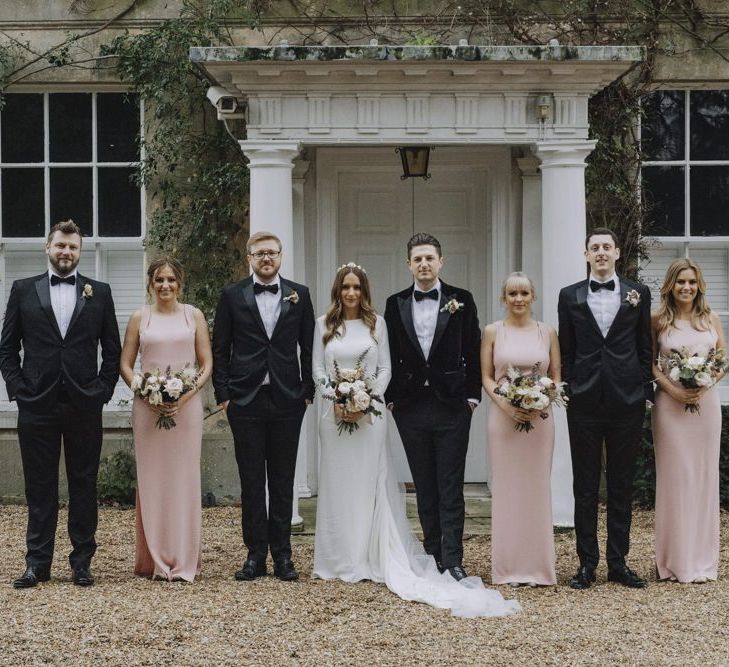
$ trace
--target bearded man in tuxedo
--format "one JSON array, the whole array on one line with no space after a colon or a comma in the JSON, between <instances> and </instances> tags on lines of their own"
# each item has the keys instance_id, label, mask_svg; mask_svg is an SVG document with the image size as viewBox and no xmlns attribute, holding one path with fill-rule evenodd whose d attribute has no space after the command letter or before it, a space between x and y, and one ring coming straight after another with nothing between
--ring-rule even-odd
<instances>
[{"instance_id":1,"label":"bearded man in tuxedo","mask_svg":"<svg viewBox=\"0 0 729 667\"><path fill-rule=\"evenodd\" d=\"M119 373L120 337L109 284L89 279L77 271L82 245L80 229L71 219L52 226L47 241L48 270L37 276L15 281L8 300L0 342L0 368L9 397L18 404L18 432L28 508L26 570L13 584L15 588L30 588L50 578L58 513L58 483L60 452L63 444L69 496L68 531L73 548L69 558L75 585L93 586L90 564L96 550L97 505L96 485L102 442L102 408L112 397ZM102 362L98 367L99 345Z\"/></svg>"}]
</instances>

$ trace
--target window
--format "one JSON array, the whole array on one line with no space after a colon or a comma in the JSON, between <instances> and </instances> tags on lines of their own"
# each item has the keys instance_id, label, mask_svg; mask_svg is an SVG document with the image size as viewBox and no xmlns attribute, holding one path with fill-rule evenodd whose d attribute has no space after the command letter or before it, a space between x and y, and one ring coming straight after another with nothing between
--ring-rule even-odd
<instances>
[{"instance_id":1,"label":"window","mask_svg":"<svg viewBox=\"0 0 729 667\"><path fill-rule=\"evenodd\" d=\"M144 192L130 180L139 164L138 138L142 109L137 97L123 93L8 93L0 118L0 272L4 304L14 280L39 274L46 268L45 239L51 226L61 220L72 218L82 229L84 240L79 271L86 276L111 283L121 334L131 313L144 301L144 256L142 246L144 230ZM10 407L3 386L0 395L0 409ZM126 392L119 386L117 398L108 405L116 408Z\"/></svg>"}]
</instances>

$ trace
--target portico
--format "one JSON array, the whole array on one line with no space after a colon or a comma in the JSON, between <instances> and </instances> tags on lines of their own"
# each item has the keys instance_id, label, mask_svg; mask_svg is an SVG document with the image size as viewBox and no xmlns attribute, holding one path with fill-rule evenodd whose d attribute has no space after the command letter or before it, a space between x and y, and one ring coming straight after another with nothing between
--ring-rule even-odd
<instances>
[{"instance_id":1,"label":"portico","mask_svg":"<svg viewBox=\"0 0 729 667\"><path fill-rule=\"evenodd\" d=\"M500 317L499 291L502 280L512 270L524 270L536 281L539 299L535 315L556 327L559 288L584 277L585 192L584 179L585 160L595 145L588 137L588 98L644 57L640 47L475 47L350 46L346 47L284 47L192 48L190 57L216 85L223 86L245 111L246 135L239 143L250 162L250 233L266 229L279 235L285 247L282 274L311 286L317 315L326 311L334 268L350 259L367 268L380 312L389 293L406 286L405 241L414 230L432 232L444 243L444 279L472 290L483 325ZM571 474L564 416L558 412L553 479L554 523L571 524ZM297 475L299 493L316 492L317 446L316 414L311 409L302 434ZM396 146L419 144L433 147L429 182L402 181ZM473 422L466 481L488 480L484 408ZM404 459L394 462L403 478L408 474Z\"/></svg>"}]
</instances>

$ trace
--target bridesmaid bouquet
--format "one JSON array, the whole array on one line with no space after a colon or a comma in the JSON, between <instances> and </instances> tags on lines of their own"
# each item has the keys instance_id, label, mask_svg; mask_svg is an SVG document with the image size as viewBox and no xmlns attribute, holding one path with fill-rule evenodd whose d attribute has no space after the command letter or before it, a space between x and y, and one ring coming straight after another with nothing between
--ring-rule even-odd
<instances>
[{"instance_id":1,"label":"bridesmaid bouquet","mask_svg":"<svg viewBox=\"0 0 729 667\"><path fill-rule=\"evenodd\" d=\"M162 372L159 368L143 373L135 373L130 387L133 393L153 406L174 403L183 395L196 388L200 372L195 367L188 365L172 374L170 365ZM160 415L156 423L157 428L168 430L176 426L174 418L170 416Z\"/></svg>"},{"instance_id":2,"label":"bridesmaid bouquet","mask_svg":"<svg viewBox=\"0 0 729 667\"><path fill-rule=\"evenodd\" d=\"M698 353L690 353L687 348L683 347L679 349L671 349L670 355L659 355L657 362L658 367L662 372L666 372L672 381L680 383L684 388L693 389L712 386L716 383L718 374L727 367L726 354L724 350L717 350L711 347L705 356ZM685 404L685 411L700 414L700 408L698 404Z\"/></svg>"},{"instance_id":3,"label":"bridesmaid bouquet","mask_svg":"<svg viewBox=\"0 0 729 667\"><path fill-rule=\"evenodd\" d=\"M383 399L376 391L373 376L367 374L362 364L368 349L356 361L354 369L343 369L334 360L334 378L321 379L322 387L321 393L322 397L342 407L345 412L361 412L366 415L381 417L382 412L375 407L374 402L383 403ZM345 430L350 434L359 428L358 423L354 422L339 421L337 424L339 436Z\"/></svg>"},{"instance_id":4,"label":"bridesmaid bouquet","mask_svg":"<svg viewBox=\"0 0 729 667\"><path fill-rule=\"evenodd\" d=\"M507 398L512 406L528 410L539 410L541 419L547 419L549 415L547 409L552 403L564 408L568 401L565 391L566 382L557 383L547 376L539 373L540 363L536 363L528 372L522 372L510 366L507 372L507 376L497 386L494 391L498 395ZM516 422L515 427L516 431L529 433L535 426L530 422Z\"/></svg>"}]
</instances>

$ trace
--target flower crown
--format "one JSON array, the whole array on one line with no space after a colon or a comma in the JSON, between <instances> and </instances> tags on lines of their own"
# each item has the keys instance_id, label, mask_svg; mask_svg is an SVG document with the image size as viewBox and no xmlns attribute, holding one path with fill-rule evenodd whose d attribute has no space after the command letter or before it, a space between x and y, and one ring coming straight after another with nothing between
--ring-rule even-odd
<instances>
[{"instance_id":1,"label":"flower crown","mask_svg":"<svg viewBox=\"0 0 729 667\"><path fill-rule=\"evenodd\" d=\"M353 262L349 262L345 264L344 264L337 269L337 273L345 269L348 269L355 268L361 271L366 274L367 273L365 269L359 265L358 265Z\"/></svg>"}]
</instances>

